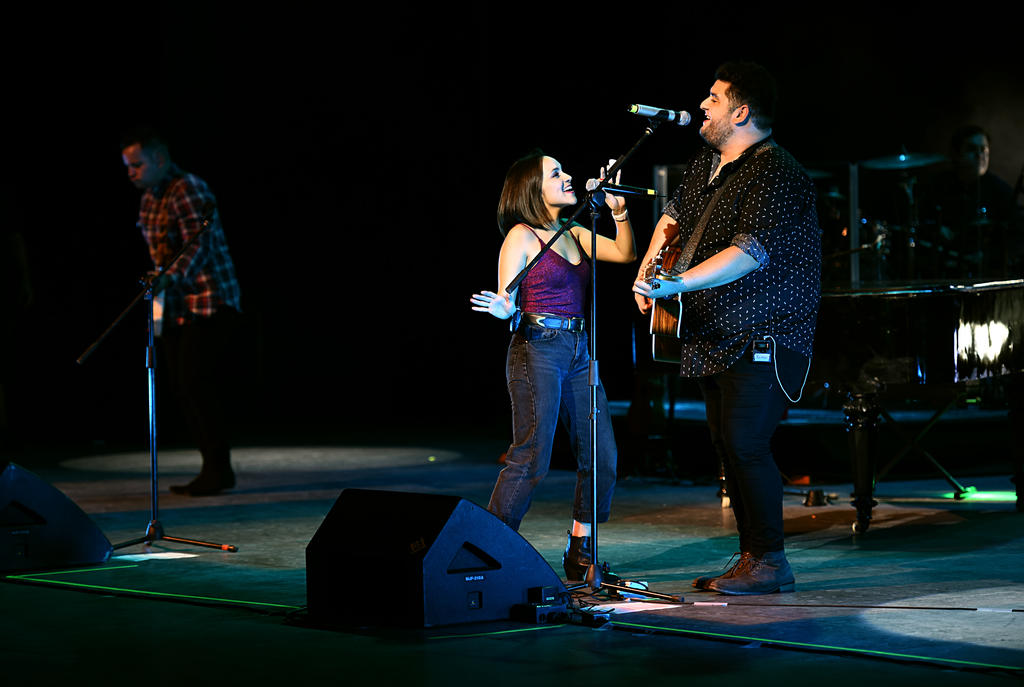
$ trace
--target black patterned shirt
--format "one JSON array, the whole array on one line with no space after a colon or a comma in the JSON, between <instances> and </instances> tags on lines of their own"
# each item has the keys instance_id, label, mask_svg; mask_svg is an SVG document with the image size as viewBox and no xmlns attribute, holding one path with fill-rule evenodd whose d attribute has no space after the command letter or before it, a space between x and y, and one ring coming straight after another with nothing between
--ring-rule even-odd
<instances>
[{"instance_id":1,"label":"black patterned shirt","mask_svg":"<svg viewBox=\"0 0 1024 687\"><path fill-rule=\"evenodd\" d=\"M181 325L195 317L208 317L224 306L240 311L240 290L218 211L203 236L172 265L165 271L172 279L171 285L162 293L164 300L163 318L169 323ZM158 187L145 190L141 200L138 224L148 245L154 266L164 268L182 246L188 242L202 227L204 206L216 200L204 180L173 167L165 180Z\"/></svg>"},{"instance_id":2,"label":"black patterned shirt","mask_svg":"<svg viewBox=\"0 0 1024 687\"><path fill-rule=\"evenodd\" d=\"M744 354L753 338L769 335L780 345L810 358L820 296L821 240L816 209L816 192L808 175L791 155L769 139L749 147L738 159L726 165L712 182L708 181L721 160L718 151L706 145L688 164L681 183L666 206L664 213L679 224L679 239L684 246L718 187L733 177L713 209L690 264L694 266L729 247L736 246L758 261L759 268L726 285L682 294L683 343L680 375L687 377L703 377L726 370Z\"/></svg>"}]
</instances>

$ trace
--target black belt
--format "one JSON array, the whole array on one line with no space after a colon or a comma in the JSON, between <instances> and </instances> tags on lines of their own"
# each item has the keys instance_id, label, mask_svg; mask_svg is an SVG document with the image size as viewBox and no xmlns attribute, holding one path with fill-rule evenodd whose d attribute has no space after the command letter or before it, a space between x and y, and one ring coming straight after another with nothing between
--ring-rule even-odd
<instances>
[{"instance_id":1,"label":"black belt","mask_svg":"<svg viewBox=\"0 0 1024 687\"><path fill-rule=\"evenodd\" d=\"M521 321L536 326L544 328L583 332L585 327L585 320L581 317L573 317L567 318L554 315L539 313L524 313L521 313Z\"/></svg>"}]
</instances>

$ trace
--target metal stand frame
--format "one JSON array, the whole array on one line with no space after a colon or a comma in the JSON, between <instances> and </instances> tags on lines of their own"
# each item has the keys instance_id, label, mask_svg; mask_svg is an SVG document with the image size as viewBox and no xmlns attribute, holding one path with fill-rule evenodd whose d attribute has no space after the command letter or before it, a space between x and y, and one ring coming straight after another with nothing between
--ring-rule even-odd
<instances>
[{"instance_id":1,"label":"metal stand frame","mask_svg":"<svg viewBox=\"0 0 1024 687\"><path fill-rule=\"evenodd\" d=\"M80 366L95 351L108 335L135 306L141 300L147 301L148 321L148 335L146 355L146 362L148 381L149 441L151 464L151 517L143 536L114 545L114 550L142 543L150 544L155 541L162 540L218 549L229 552L237 552L237 546L170 536L166 534L158 516L158 478L157 455L156 394L156 359L154 305L153 301L156 276L149 276L144 281L144 287L106 330L76 361ZM217 209L211 204L203 208L203 218L200 229L171 259L162 269L169 269L207 230Z\"/></svg>"},{"instance_id":2,"label":"metal stand frame","mask_svg":"<svg viewBox=\"0 0 1024 687\"><path fill-rule=\"evenodd\" d=\"M917 452L930 462L954 490L954 499L962 499L964 495L974 491L974 487L964 487L927 451L920 445L921 440L939 421L943 415L957 404L968 393L960 391L945 406L935 412L921 430L912 438L902 431L896 421L880 404L875 393L851 393L843 407L851 455L854 491L852 504L857 512L857 518L852 527L855 533L865 533L869 528L873 507L877 505L874 494L876 484L901 460L911 452ZM893 427L906 445L879 471L875 473L876 433L880 417Z\"/></svg>"}]
</instances>

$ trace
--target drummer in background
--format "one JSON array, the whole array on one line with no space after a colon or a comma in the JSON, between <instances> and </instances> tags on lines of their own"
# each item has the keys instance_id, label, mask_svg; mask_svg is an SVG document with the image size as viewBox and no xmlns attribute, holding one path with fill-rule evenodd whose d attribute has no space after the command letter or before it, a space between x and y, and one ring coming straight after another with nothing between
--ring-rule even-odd
<instances>
[{"instance_id":1,"label":"drummer in background","mask_svg":"<svg viewBox=\"0 0 1024 687\"><path fill-rule=\"evenodd\" d=\"M985 130L975 124L957 128L950 140L951 167L935 177L925 210L935 212L942 249L944 277L951 279L989 280L1024 278L1024 213L1017 200L1021 184L1015 189L990 171L991 138ZM1024 374L1004 376L1011 439L1008 452L1017 493L1016 509L1024 513Z\"/></svg>"},{"instance_id":2,"label":"drummer in background","mask_svg":"<svg viewBox=\"0 0 1024 687\"><path fill-rule=\"evenodd\" d=\"M950 167L936 176L927 192L922 208L937 223L937 234L933 238L939 248L938 276L945 278L996 279L1024 277L1024 216L1010 185L989 171L991 139L985 130L975 125L965 125L955 131L950 140Z\"/></svg>"}]
</instances>

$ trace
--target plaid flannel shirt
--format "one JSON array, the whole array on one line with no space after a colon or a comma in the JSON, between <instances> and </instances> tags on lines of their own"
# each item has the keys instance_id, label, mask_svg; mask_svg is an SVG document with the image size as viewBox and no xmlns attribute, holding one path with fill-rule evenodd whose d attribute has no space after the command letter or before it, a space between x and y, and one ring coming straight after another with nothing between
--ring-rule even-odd
<instances>
[{"instance_id":1,"label":"plaid flannel shirt","mask_svg":"<svg viewBox=\"0 0 1024 687\"><path fill-rule=\"evenodd\" d=\"M201 229L203 217L202 212L207 203L214 203L215 199L204 180L173 166L166 179L157 187L144 191L141 201L138 225L147 243L154 265L172 278L171 284L164 292L163 318L165 322L181 325L195 317L208 317L224 306L240 310L240 290L218 211L203 236L170 267L166 264Z\"/></svg>"}]
</instances>

